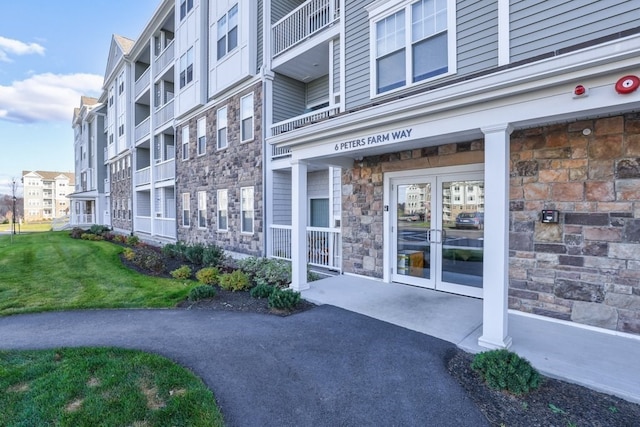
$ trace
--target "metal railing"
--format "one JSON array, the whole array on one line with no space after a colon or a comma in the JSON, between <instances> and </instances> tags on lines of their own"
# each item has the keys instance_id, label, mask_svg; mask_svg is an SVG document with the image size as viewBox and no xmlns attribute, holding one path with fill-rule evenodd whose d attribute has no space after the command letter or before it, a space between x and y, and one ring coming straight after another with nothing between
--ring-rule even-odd
<instances>
[{"instance_id":1,"label":"metal railing","mask_svg":"<svg viewBox=\"0 0 640 427\"><path fill-rule=\"evenodd\" d=\"M318 227L307 227L307 238L306 243L307 263L311 265L341 270L340 231L335 229ZM292 248L291 225L270 225L271 240L270 257L288 260L292 259Z\"/></svg>"},{"instance_id":2,"label":"metal railing","mask_svg":"<svg viewBox=\"0 0 640 427\"><path fill-rule=\"evenodd\" d=\"M154 112L154 123L155 129L162 125L174 118L174 99L172 99Z\"/></svg>"},{"instance_id":3,"label":"metal railing","mask_svg":"<svg viewBox=\"0 0 640 427\"><path fill-rule=\"evenodd\" d=\"M296 129L311 123L317 122L336 115L340 112L340 105L335 105L313 111L309 113L298 116L276 123L271 126L271 131L273 136Z\"/></svg>"},{"instance_id":4,"label":"metal railing","mask_svg":"<svg viewBox=\"0 0 640 427\"><path fill-rule=\"evenodd\" d=\"M151 183L151 166L135 171L134 182L134 186L139 186L146 185Z\"/></svg>"},{"instance_id":5,"label":"metal railing","mask_svg":"<svg viewBox=\"0 0 640 427\"><path fill-rule=\"evenodd\" d=\"M149 136L150 132L150 117L148 117L135 126L135 139L136 143L148 136Z\"/></svg>"},{"instance_id":6,"label":"metal railing","mask_svg":"<svg viewBox=\"0 0 640 427\"><path fill-rule=\"evenodd\" d=\"M154 165L154 178L156 182L173 179L175 178L175 159L171 159Z\"/></svg>"},{"instance_id":7,"label":"metal railing","mask_svg":"<svg viewBox=\"0 0 640 427\"><path fill-rule=\"evenodd\" d=\"M160 55L156 57L155 62L155 73L160 73L166 67L173 62L175 55L174 41L172 40L160 54Z\"/></svg>"},{"instance_id":8,"label":"metal railing","mask_svg":"<svg viewBox=\"0 0 640 427\"><path fill-rule=\"evenodd\" d=\"M340 5L340 0L308 0L288 14L272 26L273 48L273 55L274 57L287 50L310 37L316 33L331 25L339 19Z\"/></svg>"},{"instance_id":9,"label":"metal railing","mask_svg":"<svg viewBox=\"0 0 640 427\"><path fill-rule=\"evenodd\" d=\"M135 97L137 98L150 84L151 79L150 74L150 67L146 69L146 70L140 77L139 79L135 81L134 88Z\"/></svg>"}]
</instances>

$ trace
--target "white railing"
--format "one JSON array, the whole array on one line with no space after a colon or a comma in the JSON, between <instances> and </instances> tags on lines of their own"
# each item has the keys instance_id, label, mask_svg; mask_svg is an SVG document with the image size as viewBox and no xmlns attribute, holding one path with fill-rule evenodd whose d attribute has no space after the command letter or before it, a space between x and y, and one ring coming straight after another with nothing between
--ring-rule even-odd
<instances>
[{"instance_id":1,"label":"white railing","mask_svg":"<svg viewBox=\"0 0 640 427\"><path fill-rule=\"evenodd\" d=\"M176 229L176 218L154 218L154 234L160 236L175 239L177 234Z\"/></svg>"},{"instance_id":2,"label":"white railing","mask_svg":"<svg viewBox=\"0 0 640 427\"><path fill-rule=\"evenodd\" d=\"M272 145L272 159L287 157L291 155L291 149L288 147L278 147L274 145Z\"/></svg>"},{"instance_id":3,"label":"white railing","mask_svg":"<svg viewBox=\"0 0 640 427\"><path fill-rule=\"evenodd\" d=\"M140 186L150 184L151 180L151 167L146 167L135 172L134 182L135 186Z\"/></svg>"},{"instance_id":4,"label":"white railing","mask_svg":"<svg viewBox=\"0 0 640 427\"><path fill-rule=\"evenodd\" d=\"M155 60L155 72L160 73L165 67L173 62L175 56L174 41L172 40L160 54Z\"/></svg>"},{"instance_id":5,"label":"white railing","mask_svg":"<svg viewBox=\"0 0 640 427\"><path fill-rule=\"evenodd\" d=\"M340 231L335 229L316 227L307 227L307 245L306 243L307 263L312 265L341 270ZM271 257L289 260L292 258L291 247L292 240L291 233L291 226L287 225L270 225L271 237Z\"/></svg>"},{"instance_id":6,"label":"white railing","mask_svg":"<svg viewBox=\"0 0 640 427\"><path fill-rule=\"evenodd\" d=\"M94 214L74 214L72 217L72 222L70 222L74 225L87 224L95 224L95 218Z\"/></svg>"},{"instance_id":7,"label":"white railing","mask_svg":"<svg viewBox=\"0 0 640 427\"><path fill-rule=\"evenodd\" d=\"M139 79L135 81L134 87L135 97L137 98L150 84L151 79L150 76L150 66L140 77Z\"/></svg>"},{"instance_id":8,"label":"white railing","mask_svg":"<svg viewBox=\"0 0 640 427\"><path fill-rule=\"evenodd\" d=\"M151 233L151 224L152 220L151 217L146 217L136 216L134 220L134 230L140 232Z\"/></svg>"},{"instance_id":9,"label":"white railing","mask_svg":"<svg viewBox=\"0 0 640 427\"><path fill-rule=\"evenodd\" d=\"M340 105L335 105L320 109L276 123L271 126L271 131L273 136L299 128L308 124L323 120L332 116L337 115L340 111Z\"/></svg>"},{"instance_id":10,"label":"white railing","mask_svg":"<svg viewBox=\"0 0 640 427\"><path fill-rule=\"evenodd\" d=\"M150 133L150 117L148 117L135 126L135 141L138 142L149 135Z\"/></svg>"},{"instance_id":11,"label":"white railing","mask_svg":"<svg viewBox=\"0 0 640 427\"><path fill-rule=\"evenodd\" d=\"M174 100L172 99L154 112L154 125L156 128L162 125L170 120L174 118Z\"/></svg>"},{"instance_id":12,"label":"white railing","mask_svg":"<svg viewBox=\"0 0 640 427\"><path fill-rule=\"evenodd\" d=\"M171 159L154 165L154 176L156 182L173 179L175 178L175 159Z\"/></svg>"},{"instance_id":13,"label":"white railing","mask_svg":"<svg viewBox=\"0 0 640 427\"><path fill-rule=\"evenodd\" d=\"M272 26L273 46L273 55L274 57L310 37L314 34L331 25L339 19L339 11L340 0L308 0L297 8L284 17Z\"/></svg>"}]
</instances>

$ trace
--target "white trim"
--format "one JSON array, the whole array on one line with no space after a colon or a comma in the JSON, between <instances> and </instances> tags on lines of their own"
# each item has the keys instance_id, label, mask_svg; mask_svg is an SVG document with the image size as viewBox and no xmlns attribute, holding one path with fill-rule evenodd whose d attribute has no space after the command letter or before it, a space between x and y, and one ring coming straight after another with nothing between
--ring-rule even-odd
<instances>
[{"instance_id":1,"label":"white trim","mask_svg":"<svg viewBox=\"0 0 640 427\"><path fill-rule=\"evenodd\" d=\"M346 80L345 76L346 72L346 52L345 54L346 46L345 36L346 32L346 18L345 6L346 0L341 0L340 11L340 32L341 36L339 41L340 43L340 94L339 92L340 99L340 112L344 112L346 109Z\"/></svg>"},{"instance_id":2,"label":"white trim","mask_svg":"<svg viewBox=\"0 0 640 427\"><path fill-rule=\"evenodd\" d=\"M510 4L510 0L498 0L498 66L508 65L510 61Z\"/></svg>"}]
</instances>

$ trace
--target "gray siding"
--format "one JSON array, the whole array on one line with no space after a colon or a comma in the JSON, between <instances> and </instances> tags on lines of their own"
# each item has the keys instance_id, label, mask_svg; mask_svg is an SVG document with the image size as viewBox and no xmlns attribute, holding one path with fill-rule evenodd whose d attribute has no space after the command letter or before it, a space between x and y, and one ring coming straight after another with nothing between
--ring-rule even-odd
<instances>
[{"instance_id":1,"label":"gray siding","mask_svg":"<svg viewBox=\"0 0 640 427\"><path fill-rule=\"evenodd\" d=\"M276 74L273 84L273 122L276 123L294 117L303 113L306 107L305 102L305 84L296 80L280 74Z\"/></svg>"},{"instance_id":2,"label":"gray siding","mask_svg":"<svg viewBox=\"0 0 640 427\"><path fill-rule=\"evenodd\" d=\"M273 213L273 224L282 225L291 225L292 221L292 212L291 175L290 171L273 171L273 193L272 197Z\"/></svg>"},{"instance_id":3,"label":"gray siding","mask_svg":"<svg viewBox=\"0 0 640 427\"><path fill-rule=\"evenodd\" d=\"M346 2L345 13L345 79L346 85L345 102L346 110L368 103L370 99L369 92L370 83L369 62L369 23L368 14L365 8L372 0L351 0Z\"/></svg>"},{"instance_id":4,"label":"gray siding","mask_svg":"<svg viewBox=\"0 0 640 427\"><path fill-rule=\"evenodd\" d=\"M572 0L564 1L512 0L510 4L510 40L511 46L510 53L512 62L523 60L622 31L638 27L638 17L640 17L640 3L636 0L609 0L605 1L589 0Z\"/></svg>"},{"instance_id":5,"label":"gray siding","mask_svg":"<svg viewBox=\"0 0 640 427\"><path fill-rule=\"evenodd\" d=\"M256 73L259 73L263 60L263 12L264 2L263 0L259 0L257 4L257 56Z\"/></svg>"},{"instance_id":6,"label":"gray siding","mask_svg":"<svg viewBox=\"0 0 640 427\"><path fill-rule=\"evenodd\" d=\"M304 0L276 0L272 1L271 16L272 24L274 24L304 2Z\"/></svg>"},{"instance_id":7,"label":"gray siding","mask_svg":"<svg viewBox=\"0 0 640 427\"><path fill-rule=\"evenodd\" d=\"M306 102L307 106L311 106L323 103L329 101L329 76L327 75L308 83L306 86Z\"/></svg>"},{"instance_id":8,"label":"gray siding","mask_svg":"<svg viewBox=\"0 0 640 427\"><path fill-rule=\"evenodd\" d=\"M329 198L329 189L330 187L328 169L324 170L318 171L308 173L307 180L308 199L317 198Z\"/></svg>"},{"instance_id":9,"label":"gray siding","mask_svg":"<svg viewBox=\"0 0 640 427\"><path fill-rule=\"evenodd\" d=\"M341 80L340 69L340 40L336 39L333 43L333 86L333 92L337 94L340 93L340 84Z\"/></svg>"}]
</instances>

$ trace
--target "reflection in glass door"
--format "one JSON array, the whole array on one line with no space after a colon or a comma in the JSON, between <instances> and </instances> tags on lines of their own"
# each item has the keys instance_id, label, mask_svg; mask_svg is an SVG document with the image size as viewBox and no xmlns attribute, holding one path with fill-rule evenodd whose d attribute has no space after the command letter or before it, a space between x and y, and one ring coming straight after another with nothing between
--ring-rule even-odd
<instances>
[{"instance_id":1,"label":"reflection in glass door","mask_svg":"<svg viewBox=\"0 0 640 427\"><path fill-rule=\"evenodd\" d=\"M413 183L411 184L402 184L395 186L396 214L397 222L396 245L397 275L406 276L411 282L411 278L431 279L431 242L429 236L431 217L431 183Z\"/></svg>"}]
</instances>

